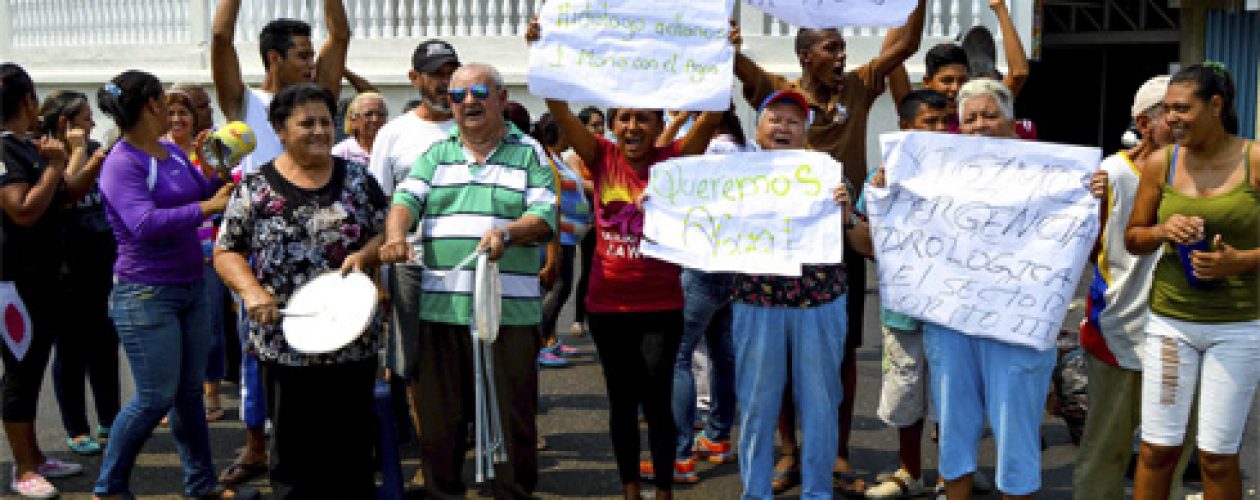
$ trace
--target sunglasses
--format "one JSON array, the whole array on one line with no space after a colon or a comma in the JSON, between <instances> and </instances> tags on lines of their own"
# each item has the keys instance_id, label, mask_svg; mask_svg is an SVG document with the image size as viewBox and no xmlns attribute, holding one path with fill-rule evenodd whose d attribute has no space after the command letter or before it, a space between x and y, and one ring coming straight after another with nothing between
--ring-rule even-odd
<instances>
[{"instance_id":1,"label":"sunglasses","mask_svg":"<svg viewBox=\"0 0 1260 500\"><path fill-rule=\"evenodd\" d=\"M453 103L463 103L469 94L479 100L485 100L490 96L491 92L489 88L483 84L478 84L467 88L451 88L448 92L450 99Z\"/></svg>"}]
</instances>

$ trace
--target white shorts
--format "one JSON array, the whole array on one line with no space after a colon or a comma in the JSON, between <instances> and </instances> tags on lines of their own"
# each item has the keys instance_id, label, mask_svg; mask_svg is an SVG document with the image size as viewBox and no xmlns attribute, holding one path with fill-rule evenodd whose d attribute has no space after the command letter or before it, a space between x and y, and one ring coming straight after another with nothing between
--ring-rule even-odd
<instances>
[{"instance_id":1,"label":"white shorts","mask_svg":"<svg viewBox=\"0 0 1260 500\"><path fill-rule=\"evenodd\" d=\"M1199 401L1197 446L1201 450L1216 454L1232 455L1238 454L1248 414L1260 376L1260 320L1234 323L1196 323L1177 320L1151 313L1146 326L1147 339L1144 344L1141 421L1141 434L1143 441L1160 446L1177 446L1182 445L1196 388L1200 390Z\"/></svg>"},{"instance_id":2,"label":"white shorts","mask_svg":"<svg viewBox=\"0 0 1260 500\"><path fill-rule=\"evenodd\" d=\"M879 418L889 425L900 428L909 426L925 418L928 412L929 390L928 364L924 350L924 336L921 328L909 331L882 326L883 338L882 381L880 400L877 411Z\"/></svg>"}]
</instances>

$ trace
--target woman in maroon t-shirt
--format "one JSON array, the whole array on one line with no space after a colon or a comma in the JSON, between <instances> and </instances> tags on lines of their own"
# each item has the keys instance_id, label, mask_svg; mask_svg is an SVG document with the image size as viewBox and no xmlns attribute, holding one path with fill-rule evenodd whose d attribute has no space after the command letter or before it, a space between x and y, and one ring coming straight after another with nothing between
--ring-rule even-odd
<instances>
[{"instance_id":1,"label":"woman in maroon t-shirt","mask_svg":"<svg viewBox=\"0 0 1260 500\"><path fill-rule=\"evenodd\" d=\"M595 189L594 200L596 248L585 300L589 326L603 365L610 405L610 433L626 498L639 498L639 440L636 411L641 403L648 425L653 470L667 471L673 468L675 434L671 406L673 367L683 327L683 300L679 267L639 254L643 213L637 201L648 182L650 170L655 164L679 156L703 153L715 132L721 113L702 113L686 137L660 148L654 145L664 126L662 110L609 109L609 117L616 144L592 134L562 101L547 100L548 109L592 175ZM656 474L657 499L671 499L671 474Z\"/></svg>"}]
</instances>

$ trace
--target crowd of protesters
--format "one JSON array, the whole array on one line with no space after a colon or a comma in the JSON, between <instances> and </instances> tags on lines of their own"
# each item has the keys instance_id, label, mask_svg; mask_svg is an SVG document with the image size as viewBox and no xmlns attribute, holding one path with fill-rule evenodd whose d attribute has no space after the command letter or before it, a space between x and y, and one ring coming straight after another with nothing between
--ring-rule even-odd
<instances>
[{"instance_id":1,"label":"crowd of protesters","mask_svg":"<svg viewBox=\"0 0 1260 500\"><path fill-rule=\"evenodd\" d=\"M1030 74L1003 0L989 0L1004 33L1008 75L970 74L967 51L950 42L927 49L922 86L911 85L903 64L920 49L925 7L922 0L904 26L889 31L876 57L851 68L840 31L800 29L794 44L802 75L795 80L772 74L741 53L739 29L729 31L743 96L756 112L755 129L746 136L735 113L585 107L575 114L567 101L550 99L537 121L509 98L502 75L490 65L462 62L451 44L437 39L418 44L406 73L419 98L391 120L383 95L345 68L351 35L341 0L323 0L328 37L316 52L307 23L285 18L267 23L258 36L265 76L259 88L245 86L233 40L240 0L222 0L216 7L211 45L213 95L195 84L166 85L148 71L126 70L98 89L94 101L119 132L108 145L88 139L95 127L88 95L60 89L39 102L36 83L18 64L0 64L0 291L18 296L26 309L16 320L5 310L6 331L24 344L4 343L1 417L14 462L7 487L25 499L57 496L52 480L85 472L81 465L49 457L36 442L35 411L49 359L68 450L102 457L94 498L127 498L141 448L158 425L169 425L183 466L184 495L197 498L246 497L248 481L267 474L276 498L374 498L374 381L386 377L420 446L422 466L415 479L434 498L462 498L473 408L472 279L445 279L465 256L479 250L498 263L502 301L494 377L506 462L495 464L494 498L534 497L545 440L536 427L540 368L566 367L576 351L558 333L560 311L572 294L579 312L570 334L593 339L606 385L609 436L625 499L638 499L647 483L658 500L672 498L674 484L698 482L697 461L737 462L745 499L764 499L799 486L802 498L903 498L934 494L953 500L995 489L1008 498L1029 498L1041 488L1041 423L1056 352L980 337L880 308L883 368L877 417L897 432L898 468L872 478L857 475L850 447L868 264L876 265L863 187L887 185L882 165L866 156L867 120L878 96L891 91L901 129L1019 140L1035 140L1036 128L1014 116L1014 100ZM1100 227L1081 336L1088 366L1091 402L1072 485L1076 499L1121 498L1137 435L1135 499L1174 499L1191 454L1197 453L1206 499L1242 498L1238 451L1260 372L1260 152L1238 133L1231 74L1210 61L1151 78L1135 91L1131 114L1141 141L1108 157L1085 183L1100 203ZM676 157L804 149L826 152L843 165L843 183L829 188L845 223L822 235L845 247L843 264L807 265L797 277L702 272L641 255L644 192L654 166ZM379 278L381 307L361 336L333 352L310 355L291 346L280 323L285 304L302 284L329 270L366 272ZM237 351L245 447L220 472L212 462L208 423L225 417L220 386ZM229 175L201 157L216 105L224 118L248 124L257 144ZM937 485L924 482L922 435L934 424L939 450ZM987 423L996 440L996 477L980 475L976 456ZM119 345L128 362L136 392L125 404L119 399ZM337 116L343 77L358 91ZM640 422L646 423L649 460L640 461ZM85 406L88 381L95 406L95 429ZM541 36L534 22L525 41Z\"/></svg>"}]
</instances>

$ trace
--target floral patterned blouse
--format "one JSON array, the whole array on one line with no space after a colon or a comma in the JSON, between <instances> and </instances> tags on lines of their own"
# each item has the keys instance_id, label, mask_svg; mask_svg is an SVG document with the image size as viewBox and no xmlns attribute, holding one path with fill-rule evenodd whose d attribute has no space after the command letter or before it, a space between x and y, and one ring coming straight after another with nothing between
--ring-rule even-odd
<instances>
[{"instance_id":1,"label":"floral patterned blouse","mask_svg":"<svg viewBox=\"0 0 1260 500\"><path fill-rule=\"evenodd\" d=\"M264 289L273 295L282 309L293 292L302 285L322 273L339 268L346 257L359 249L373 236L383 231L389 203L379 186L365 168L338 158L334 160L334 171L328 183L321 188L310 190L293 185L281 175L272 163L267 163L256 173L247 175L236 189L225 211L217 243L219 248L244 254L250 260L255 276ZM379 313L363 335L345 347L331 353L312 355L297 352L288 345L279 324L263 325L250 320L247 349L262 360L292 366L335 364L361 360L376 356L381 340L381 324Z\"/></svg>"},{"instance_id":2,"label":"floral patterned blouse","mask_svg":"<svg viewBox=\"0 0 1260 500\"><path fill-rule=\"evenodd\" d=\"M843 265L804 265L801 277L752 275L738 275L735 282L735 300L750 305L764 307L790 307L803 308L816 307L835 300L847 292L846 275Z\"/></svg>"}]
</instances>

